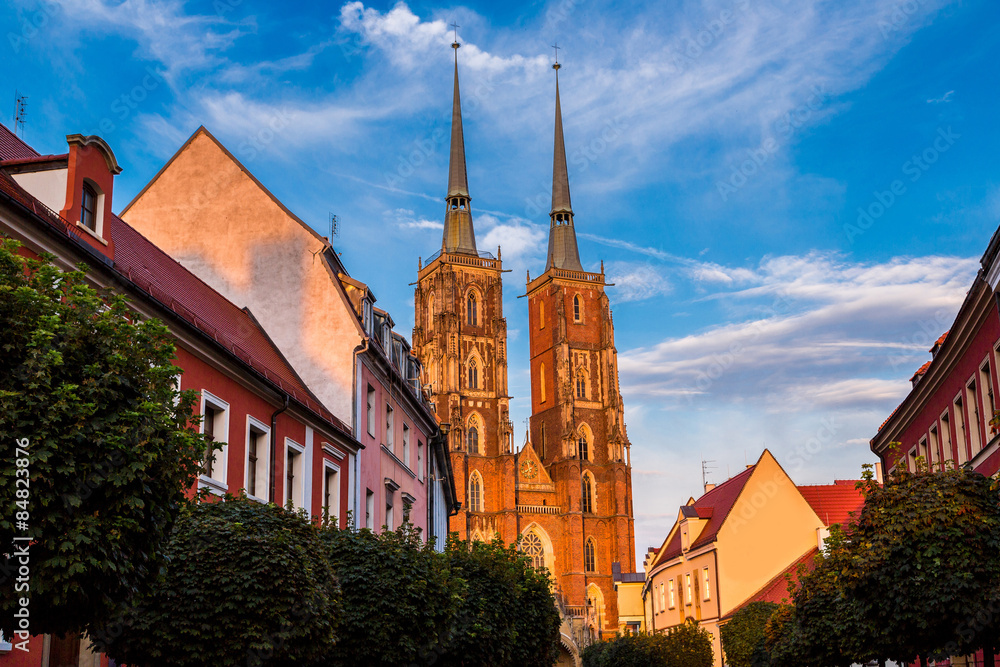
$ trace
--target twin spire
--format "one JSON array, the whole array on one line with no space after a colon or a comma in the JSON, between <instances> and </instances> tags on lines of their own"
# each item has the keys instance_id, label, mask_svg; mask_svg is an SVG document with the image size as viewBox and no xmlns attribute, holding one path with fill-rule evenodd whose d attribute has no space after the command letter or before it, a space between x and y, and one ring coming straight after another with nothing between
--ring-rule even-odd
<instances>
[{"instance_id":1,"label":"twin spire","mask_svg":"<svg viewBox=\"0 0 1000 667\"><path fill-rule=\"evenodd\" d=\"M468 187L457 61L457 52L460 45L457 40L451 45L455 51L454 85L448 191L446 199L447 205L442 244L442 252L477 255ZM558 71L562 66L557 62L552 66L556 73L556 92L552 202L550 214L550 227L546 271L553 268L583 271L579 258L571 204L558 83Z\"/></svg>"}]
</instances>

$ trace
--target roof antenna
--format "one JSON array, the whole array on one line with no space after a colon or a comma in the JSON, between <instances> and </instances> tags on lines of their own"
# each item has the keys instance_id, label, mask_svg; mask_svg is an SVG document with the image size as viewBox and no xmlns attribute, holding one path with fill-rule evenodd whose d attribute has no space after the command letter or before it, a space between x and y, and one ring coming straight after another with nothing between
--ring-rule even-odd
<instances>
[{"instance_id":1,"label":"roof antenna","mask_svg":"<svg viewBox=\"0 0 1000 667\"><path fill-rule=\"evenodd\" d=\"M708 485L707 478L709 471L714 469L718 466L710 465L717 462L714 460L705 460L703 459L701 463L702 471L703 490Z\"/></svg>"},{"instance_id":2,"label":"roof antenna","mask_svg":"<svg viewBox=\"0 0 1000 667\"><path fill-rule=\"evenodd\" d=\"M21 137L23 140L24 132L24 128L26 116L26 104L27 96L19 94L19 92L15 91L15 103L14 122L13 120L15 136L17 133L19 127L20 129Z\"/></svg>"},{"instance_id":3,"label":"roof antenna","mask_svg":"<svg viewBox=\"0 0 1000 667\"><path fill-rule=\"evenodd\" d=\"M339 219L337 215L331 212L329 214L330 238L331 244L334 239L339 233Z\"/></svg>"}]
</instances>

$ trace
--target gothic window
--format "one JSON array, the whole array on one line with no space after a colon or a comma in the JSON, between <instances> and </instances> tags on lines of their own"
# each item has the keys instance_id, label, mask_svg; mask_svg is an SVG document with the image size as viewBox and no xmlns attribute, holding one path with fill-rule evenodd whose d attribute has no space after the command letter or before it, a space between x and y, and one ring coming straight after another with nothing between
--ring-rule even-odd
<instances>
[{"instance_id":1,"label":"gothic window","mask_svg":"<svg viewBox=\"0 0 1000 667\"><path fill-rule=\"evenodd\" d=\"M543 460L545 457L546 440L545 433L545 425L543 422L540 427L540 456Z\"/></svg>"},{"instance_id":2,"label":"gothic window","mask_svg":"<svg viewBox=\"0 0 1000 667\"><path fill-rule=\"evenodd\" d=\"M470 477L469 490L469 510L473 512L483 512L483 500L482 481L478 471L474 471Z\"/></svg>"},{"instance_id":3,"label":"gothic window","mask_svg":"<svg viewBox=\"0 0 1000 667\"><path fill-rule=\"evenodd\" d=\"M582 480L582 496L581 507L583 512L588 513L593 513L593 481L589 473L584 473Z\"/></svg>"},{"instance_id":4,"label":"gothic window","mask_svg":"<svg viewBox=\"0 0 1000 667\"><path fill-rule=\"evenodd\" d=\"M585 547L584 558L585 570L588 572L596 572L595 553L595 548L593 538L588 538Z\"/></svg>"},{"instance_id":5,"label":"gothic window","mask_svg":"<svg viewBox=\"0 0 1000 667\"><path fill-rule=\"evenodd\" d=\"M467 324L471 326L476 326L478 322L478 312L476 296L474 293L470 293L467 300Z\"/></svg>"},{"instance_id":6,"label":"gothic window","mask_svg":"<svg viewBox=\"0 0 1000 667\"><path fill-rule=\"evenodd\" d=\"M537 534L533 532L529 532L522 535L521 551L531 559L532 563L535 568L541 568L545 567L544 558L544 548L541 540Z\"/></svg>"},{"instance_id":7,"label":"gothic window","mask_svg":"<svg viewBox=\"0 0 1000 667\"><path fill-rule=\"evenodd\" d=\"M579 399L586 399L586 387L587 383L585 373L581 370L577 372L576 381L576 397Z\"/></svg>"},{"instance_id":8,"label":"gothic window","mask_svg":"<svg viewBox=\"0 0 1000 667\"><path fill-rule=\"evenodd\" d=\"M582 460L589 460L589 445L586 433L581 431L579 435L578 444L578 458Z\"/></svg>"},{"instance_id":9,"label":"gothic window","mask_svg":"<svg viewBox=\"0 0 1000 667\"><path fill-rule=\"evenodd\" d=\"M579 295L575 295L573 299L573 317L575 322L581 322L581 300Z\"/></svg>"},{"instance_id":10,"label":"gothic window","mask_svg":"<svg viewBox=\"0 0 1000 667\"><path fill-rule=\"evenodd\" d=\"M479 387L478 366L476 360L474 359L470 361L468 368L468 388L473 389L478 389Z\"/></svg>"},{"instance_id":11,"label":"gothic window","mask_svg":"<svg viewBox=\"0 0 1000 667\"><path fill-rule=\"evenodd\" d=\"M479 453L479 429L475 426L473 426L468 429L467 441L468 439L468 450L470 453L477 454Z\"/></svg>"},{"instance_id":12,"label":"gothic window","mask_svg":"<svg viewBox=\"0 0 1000 667\"><path fill-rule=\"evenodd\" d=\"M429 329L433 329L434 325L434 319L435 299L434 294L435 293L431 292L428 297L427 301L428 323L427 325Z\"/></svg>"}]
</instances>

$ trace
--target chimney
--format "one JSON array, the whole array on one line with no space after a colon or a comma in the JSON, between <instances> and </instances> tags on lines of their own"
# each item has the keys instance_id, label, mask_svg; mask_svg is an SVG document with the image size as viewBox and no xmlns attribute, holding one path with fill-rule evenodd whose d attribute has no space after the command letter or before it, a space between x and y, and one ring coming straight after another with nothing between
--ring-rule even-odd
<instances>
[{"instance_id":1,"label":"chimney","mask_svg":"<svg viewBox=\"0 0 1000 667\"><path fill-rule=\"evenodd\" d=\"M715 483L705 483L704 488L704 493L707 493L717 487Z\"/></svg>"}]
</instances>

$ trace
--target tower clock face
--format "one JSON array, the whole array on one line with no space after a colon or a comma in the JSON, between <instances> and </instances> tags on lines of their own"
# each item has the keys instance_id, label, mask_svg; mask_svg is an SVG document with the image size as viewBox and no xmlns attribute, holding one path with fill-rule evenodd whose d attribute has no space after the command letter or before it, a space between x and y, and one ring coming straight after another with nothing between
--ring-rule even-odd
<instances>
[{"instance_id":1,"label":"tower clock face","mask_svg":"<svg viewBox=\"0 0 1000 667\"><path fill-rule=\"evenodd\" d=\"M538 468L534 461L527 460L521 463L520 469L522 474L525 478L532 479L536 477L538 472Z\"/></svg>"}]
</instances>

